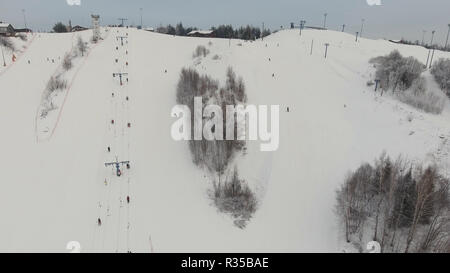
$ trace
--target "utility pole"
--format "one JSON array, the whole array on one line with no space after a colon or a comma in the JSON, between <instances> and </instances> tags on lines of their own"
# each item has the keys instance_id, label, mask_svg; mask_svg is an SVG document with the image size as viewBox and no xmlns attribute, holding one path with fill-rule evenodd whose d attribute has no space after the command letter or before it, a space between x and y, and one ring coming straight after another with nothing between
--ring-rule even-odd
<instances>
[{"instance_id":1,"label":"utility pole","mask_svg":"<svg viewBox=\"0 0 450 273\"><path fill-rule=\"evenodd\" d=\"M301 20L300 23L300 37L302 33L302 30L304 27L306 23L306 21L305 20Z\"/></svg>"},{"instance_id":2,"label":"utility pole","mask_svg":"<svg viewBox=\"0 0 450 273\"><path fill-rule=\"evenodd\" d=\"M264 33L265 25L263 21L262 26L261 37L261 41L265 40L264 39Z\"/></svg>"},{"instance_id":3,"label":"utility pole","mask_svg":"<svg viewBox=\"0 0 450 273\"><path fill-rule=\"evenodd\" d=\"M433 61L435 50L433 47L431 61L430 60L429 70L430 68L431 70Z\"/></svg>"},{"instance_id":4,"label":"utility pole","mask_svg":"<svg viewBox=\"0 0 450 273\"><path fill-rule=\"evenodd\" d=\"M449 37L450 31L450 24L448 24L449 29L447 35L446 41L444 49L445 51L447 49Z\"/></svg>"},{"instance_id":5,"label":"utility pole","mask_svg":"<svg viewBox=\"0 0 450 273\"><path fill-rule=\"evenodd\" d=\"M345 30L346 25L344 23L342 26L342 32L346 31Z\"/></svg>"},{"instance_id":6,"label":"utility pole","mask_svg":"<svg viewBox=\"0 0 450 273\"><path fill-rule=\"evenodd\" d=\"M129 20L125 18L118 18L119 21L121 21L121 26L124 27L124 21L125 21Z\"/></svg>"},{"instance_id":7,"label":"utility pole","mask_svg":"<svg viewBox=\"0 0 450 273\"><path fill-rule=\"evenodd\" d=\"M140 22L141 30L143 28L142 15L143 8L140 8Z\"/></svg>"},{"instance_id":8,"label":"utility pole","mask_svg":"<svg viewBox=\"0 0 450 273\"><path fill-rule=\"evenodd\" d=\"M362 19L361 29L360 34L359 36L362 37L364 24L365 20L366 19Z\"/></svg>"},{"instance_id":9,"label":"utility pole","mask_svg":"<svg viewBox=\"0 0 450 273\"><path fill-rule=\"evenodd\" d=\"M424 41L425 35L427 31L425 30L423 30L422 44L421 42L422 46L424 45Z\"/></svg>"},{"instance_id":10,"label":"utility pole","mask_svg":"<svg viewBox=\"0 0 450 273\"><path fill-rule=\"evenodd\" d=\"M325 43L325 58L327 58L328 46L329 48L329 43Z\"/></svg>"},{"instance_id":11,"label":"utility pole","mask_svg":"<svg viewBox=\"0 0 450 273\"><path fill-rule=\"evenodd\" d=\"M428 67L429 60L431 51L431 49L429 49L428 52L427 59L425 67Z\"/></svg>"},{"instance_id":12,"label":"utility pole","mask_svg":"<svg viewBox=\"0 0 450 273\"><path fill-rule=\"evenodd\" d=\"M325 13L324 16L324 24L323 28L326 29L326 25L327 15L329 14Z\"/></svg>"},{"instance_id":13,"label":"utility pole","mask_svg":"<svg viewBox=\"0 0 450 273\"><path fill-rule=\"evenodd\" d=\"M27 25L25 13L25 9L22 9L23 16L24 20L25 30L27 27Z\"/></svg>"},{"instance_id":14,"label":"utility pole","mask_svg":"<svg viewBox=\"0 0 450 273\"><path fill-rule=\"evenodd\" d=\"M434 29L432 32L432 36L430 46L433 47L433 45L434 35L436 31Z\"/></svg>"}]
</instances>

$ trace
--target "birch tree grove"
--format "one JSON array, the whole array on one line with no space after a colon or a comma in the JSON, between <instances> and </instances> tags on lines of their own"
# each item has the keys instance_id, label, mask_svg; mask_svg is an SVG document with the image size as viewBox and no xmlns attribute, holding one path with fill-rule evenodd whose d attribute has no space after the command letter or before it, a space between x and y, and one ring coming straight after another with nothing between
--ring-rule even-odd
<instances>
[{"instance_id":1,"label":"birch tree grove","mask_svg":"<svg viewBox=\"0 0 450 273\"><path fill-rule=\"evenodd\" d=\"M365 249L365 243L374 240L380 244L382 252L450 252L450 211L449 180L439 174L439 169L435 166L415 166L406 160L399 157L395 162L383 154L373 165L364 164L355 171L349 174L340 188L337 192L337 199L336 212L343 226L346 242L357 246L360 250Z\"/></svg>"}]
</instances>

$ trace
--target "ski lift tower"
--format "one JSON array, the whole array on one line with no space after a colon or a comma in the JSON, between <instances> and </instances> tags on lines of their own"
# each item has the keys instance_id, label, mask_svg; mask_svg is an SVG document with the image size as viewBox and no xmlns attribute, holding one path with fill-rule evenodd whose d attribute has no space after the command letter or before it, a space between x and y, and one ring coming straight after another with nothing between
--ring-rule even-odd
<instances>
[{"instance_id":1,"label":"ski lift tower","mask_svg":"<svg viewBox=\"0 0 450 273\"><path fill-rule=\"evenodd\" d=\"M92 21L93 36L93 40L96 41L100 39L100 27L99 22L100 16L98 15L91 15Z\"/></svg>"},{"instance_id":2,"label":"ski lift tower","mask_svg":"<svg viewBox=\"0 0 450 273\"><path fill-rule=\"evenodd\" d=\"M115 162L109 162L105 163L105 167L114 166L116 169L116 174L119 178L122 174L122 173L120 169L120 165L126 165L128 170L130 167L130 161L118 161L117 156Z\"/></svg>"}]
</instances>

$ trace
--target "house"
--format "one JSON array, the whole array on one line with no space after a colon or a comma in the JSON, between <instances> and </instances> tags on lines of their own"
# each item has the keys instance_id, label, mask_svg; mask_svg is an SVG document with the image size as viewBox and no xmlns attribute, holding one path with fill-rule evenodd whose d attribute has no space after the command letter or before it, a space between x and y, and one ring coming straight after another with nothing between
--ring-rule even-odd
<instances>
[{"instance_id":1,"label":"house","mask_svg":"<svg viewBox=\"0 0 450 273\"><path fill-rule=\"evenodd\" d=\"M194 37L215 37L215 32L212 30L193 30L187 34L187 36Z\"/></svg>"},{"instance_id":2,"label":"house","mask_svg":"<svg viewBox=\"0 0 450 273\"><path fill-rule=\"evenodd\" d=\"M19 29L15 29L15 32L18 33L31 33L32 31L31 29L27 28L23 28Z\"/></svg>"},{"instance_id":3,"label":"house","mask_svg":"<svg viewBox=\"0 0 450 273\"><path fill-rule=\"evenodd\" d=\"M0 36L15 36L15 31L11 24L0 22Z\"/></svg>"},{"instance_id":4,"label":"house","mask_svg":"<svg viewBox=\"0 0 450 273\"><path fill-rule=\"evenodd\" d=\"M89 29L84 27L77 25L73 27L72 28L72 32L75 32L87 30Z\"/></svg>"}]
</instances>

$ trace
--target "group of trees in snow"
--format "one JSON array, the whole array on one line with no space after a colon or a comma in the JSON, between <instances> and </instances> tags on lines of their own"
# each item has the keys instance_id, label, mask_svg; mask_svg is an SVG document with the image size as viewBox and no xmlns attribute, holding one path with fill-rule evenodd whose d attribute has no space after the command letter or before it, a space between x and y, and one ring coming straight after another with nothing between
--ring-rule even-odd
<instances>
[{"instance_id":1,"label":"group of trees in snow","mask_svg":"<svg viewBox=\"0 0 450 273\"><path fill-rule=\"evenodd\" d=\"M443 91L445 91L448 97L449 96L450 98L450 59L439 59L433 66L431 70L431 73L434 77L437 83L439 84Z\"/></svg>"},{"instance_id":2,"label":"group of trees in snow","mask_svg":"<svg viewBox=\"0 0 450 273\"><path fill-rule=\"evenodd\" d=\"M396 50L385 56L381 56L371 59L370 61L376 68L376 73L375 78L379 80L380 88L385 91L390 89L394 93L399 100L403 102L430 113L439 114L443 111L446 99L444 93L439 90L430 89L427 85L427 80L421 75L425 70L425 66L413 57L404 57ZM442 73L436 72L437 75Z\"/></svg>"},{"instance_id":3,"label":"group of trees in snow","mask_svg":"<svg viewBox=\"0 0 450 273\"><path fill-rule=\"evenodd\" d=\"M57 109L57 107L53 102L53 98L58 90L60 91L65 89L66 87L67 89L67 82L61 75L57 75L55 76L51 76L47 84L42 96L41 102L40 113L40 117L43 118L47 117L48 113L53 110Z\"/></svg>"},{"instance_id":4,"label":"group of trees in snow","mask_svg":"<svg viewBox=\"0 0 450 273\"><path fill-rule=\"evenodd\" d=\"M205 46L201 45L200 45L198 46L197 46L193 54L193 58L202 57L206 57L210 52Z\"/></svg>"},{"instance_id":5,"label":"group of trees in snow","mask_svg":"<svg viewBox=\"0 0 450 273\"><path fill-rule=\"evenodd\" d=\"M249 25L235 29L230 25L220 25L217 27L212 27L211 30L214 31L214 36L218 38L230 38L248 40L253 40L263 37L267 36L271 34L270 30L266 29L262 31L260 28L251 26ZM174 26L170 25L164 26L160 25L156 30L157 32L165 34L181 36L186 36L190 32L194 30L199 30L195 27L191 27L185 28L181 22Z\"/></svg>"},{"instance_id":6,"label":"group of trees in snow","mask_svg":"<svg viewBox=\"0 0 450 273\"><path fill-rule=\"evenodd\" d=\"M177 87L176 98L177 104L188 106L192 114L191 120L193 125L194 101L194 97L201 97L202 101L202 114L207 105L215 104L221 107L223 113L222 120L224 121L222 131L224 140L208 140L204 138L201 140L189 140L189 146L194 163L201 168L205 168L216 176L218 179L213 181L214 190L211 195L220 211L230 213L235 219L235 224L242 228L255 210L256 204L256 199L254 195L248 187L245 181L239 179L237 169L230 170L233 158L245 149L246 143L244 140L238 140L238 122L235 113L234 125L234 140L226 140L226 134L227 122L231 122L226 117L226 106L231 105L235 106L239 104L244 105L247 101L244 82L242 78L238 78L231 67L227 71L225 86L220 87L218 81L206 75L200 75L195 69L189 68L183 68L180 74L180 78ZM207 121L214 117L203 117L203 125ZM191 126L191 135L194 136L194 126ZM212 130L218 130L216 127ZM233 174L229 175L232 170ZM229 173L223 177L225 173Z\"/></svg>"},{"instance_id":7,"label":"group of trees in snow","mask_svg":"<svg viewBox=\"0 0 450 273\"><path fill-rule=\"evenodd\" d=\"M258 27L251 26L249 25L235 29L230 25L220 25L217 27L212 27L211 30L215 31L215 36L219 38L231 38L247 40L257 40L255 39L261 38L261 36L265 37L271 34L270 30L266 29L262 30Z\"/></svg>"},{"instance_id":8,"label":"group of trees in snow","mask_svg":"<svg viewBox=\"0 0 450 273\"><path fill-rule=\"evenodd\" d=\"M180 21L175 27L170 24L166 26L160 25L156 30L157 32L165 34L181 36L185 36L190 32L194 30L197 30L197 28L193 27L187 27L186 29Z\"/></svg>"},{"instance_id":9,"label":"group of trees in snow","mask_svg":"<svg viewBox=\"0 0 450 273\"><path fill-rule=\"evenodd\" d=\"M370 241L376 241L380 243L382 252L450 252L450 209L449 180L441 176L437 167L433 166L424 167L419 165L414 166L411 162L400 158L394 161L384 154L373 165L364 164L347 176L344 183L337 192L337 202L336 211L344 228L346 241L355 245L361 252L365 248L365 244Z\"/></svg>"},{"instance_id":10,"label":"group of trees in snow","mask_svg":"<svg viewBox=\"0 0 450 273\"><path fill-rule=\"evenodd\" d=\"M63 33L68 32L68 29L66 25L61 22L56 23L53 27L53 32L58 33Z\"/></svg>"},{"instance_id":11,"label":"group of trees in snow","mask_svg":"<svg viewBox=\"0 0 450 273\"><path fill-rule=\"evenodd\" d=\"M405 58L396 50L395 50L386 56L382 56L371 59L370 62L376 65L376 77L380 82L380 87L384 90L392 89L394 92L397 90L403 91L411 87L413 81L419 78L421 74L425 69L423 64L413 57L409 57Z\"/></svg>"},{"instance_id":12,"label":"group of trees in snow","mask_svg":"<svg viewBox=\"0 0 450 273\"><path fill-rule=\"evenodd\" d=\"M194 112L194 97L201 97L203 102L203 110L207 105L212 104L221 106L223 114L222 120L226 121L226 106L230 105L245 104L247 99L245 92L245 86L242 78L237 78L235 73L232 68L228 68L227 73L227 79L224 87L219 87L219 82L206 75L200 75L195 69L189 68L183 68L181 72L179 81L177 87L177 103L188 106L193 114ZM195 164L205 166L211 171L218 172L223 172L226 168L233 153L237 151L242 151L245 146L245 141L241 141L237 140L237 130L235 130L235 140L231 141L220 141L222 140L209 141L205 139L201 140L190 140L190 146L193 158ZM227 139L225 134L227 124L223 122L223 139ZM191 126L192 136L194 132L194 126ZM207 118L203 117L203 123L207 122Z\"/></svg>"},{"instance_id":13,"label":"group of trees in snow","mask_svg":"<svg viewBox=\"0 0 450 273\"><path fill-rule=\"evenodd\" d=\"M235 225L241 228L244 228L247 222L256 210L257 206L257 201L254 194L244 180L240 179L237 168L235 168L231 174L230 178L223 182L219 181L214 188L213 199L216 206L221 212L230 213L235 219Z\"/></svg>"},{"instance_id":14,"label":"group of trees in snow","mask_svg":"<svg viewBox=\"0 0 450 273\"><path fill-rule=\"evenodd\" d=\"M85 52L87 51L88 47L81 37L82 36L78 36L76 46L73 51L67 52L62 59L61 70L56 73L55 75L51 76L47 84L41 99L40 115L41 119L47 117L48 113L58 108L53 102L53 99L57 91L61 91L67 88L67 82L64 78L64 73L72 69L73 65L73 59L80 56L84 56Z\"/></svg>"},{"instance_id":15,"label":"group of trees in snow","mask_svg":"<svg viewBox=\"0 0 450 273\"><path fill-rule=\"evenodd\" d=\"M12 51L16 50L15 49L14 43L7 37L4 37L0 36L0 46L1 46L8 49Z\"/></svg>"}]
</instances>

